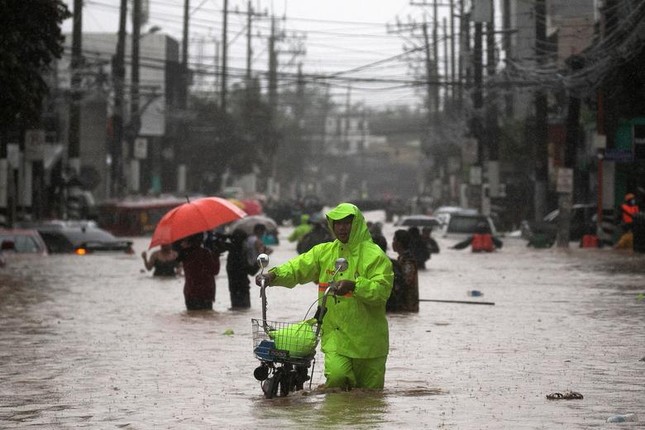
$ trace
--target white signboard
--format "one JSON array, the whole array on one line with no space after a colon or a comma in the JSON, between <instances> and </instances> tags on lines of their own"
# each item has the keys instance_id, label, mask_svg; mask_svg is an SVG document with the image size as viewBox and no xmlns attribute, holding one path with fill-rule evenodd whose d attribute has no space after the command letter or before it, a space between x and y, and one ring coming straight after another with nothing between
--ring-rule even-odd
<instances>
[{"instance_id":1,"label":"white signboard","mask_svg":"<svg viewBox=\"0 0 645 430\"><path fill-rule=\"evenodd\" d=\"M137 159L146 159L147 157L147 147L148 139L144 138L136 138L134 141L133 156Z\"/></svg>"},{"instance_id":2,"label":"white signboard","mask_svg":"<svg viewBox=\"0 0 645 430\"><path fill-rule=\"evenodd\" d=\"M25 145L24 156L27 161L39 161L43 159L44 152L45 138L45 131L41 129L34 129L30 130L26 130L25 135Z\"/></svg>"},{"instance_id":3,"label":"white signboard","mask_svg":"<svg viewBox=\"0 0 645 430\"><path fill-rule=\"evenodd\" d=\"M573 169L560 167L557 171L557 178L556 191L560 193L573 193Z\"/></svg>"},{"instance_id":4,"label":"white signboard","mask_svg":"<svg viewBox=\"0 0 645 430\"><path fill-rule=\"evenodd\" d=\"M470 175L469 181L471 185L481 185L482 183L482 170L481 166L471 166L469 171Z\"/></svg>"},{"instance_id":5,"label":"white signboard","mask_svg":"<svg viewBox=\"0 0 645 430\"><path fill-rule=\"evenodd\" d=\"M166 112L165 107L165 96L150 96L155 98L147 104L141 115L141 127L139 131L139 135L150 136L163 136L165 133L165 116Z\"/></svg>"},{"instance_id":6,"label":"white signboard","mask_svg":"<svg viewBox=\"0 0 645 430\"><path fill-rule=\"evenodd\" d=\"M18 169L20 166L20 161L21 156L19 146L17 143L11 143L7 145L7 158L9 166L14 169Z\"/></svg>"}]
</instances>

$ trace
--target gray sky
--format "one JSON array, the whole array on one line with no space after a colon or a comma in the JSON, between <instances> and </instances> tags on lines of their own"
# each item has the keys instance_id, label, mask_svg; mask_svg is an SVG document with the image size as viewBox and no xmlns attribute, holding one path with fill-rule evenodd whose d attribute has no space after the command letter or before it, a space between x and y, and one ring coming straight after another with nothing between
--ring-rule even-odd
<instances>
[{"instance_id":1,"label":"gray sky","mask_svg":"<svg viewBox=\"0 0 645 430\"><path fill-rule=\"evenodd\" d=\"M349 93L352 102L363 101L368 105L377 107L389 104L417 104L421 101L410 88L409 82L413 79L407 62L400 58L405 44L409 50L414 40L409 32L400 34L395 33L397 18L402 22L421 22L428 8L410 5L410 0L322 0L263 1L253 0L253 10L259 15L253 21L253 70L260 74L268 69L268 39L271 29L271 11L278 17L277 26L284 36L279 43L279 72L290 74L297 72L297 64L302 63L303 73L310 75L335 75L336 79L329 81L337 102L346 102ZM215 48L222 38L222 18L223 0L191 0L190 49L191 65L214 71ZM228 16L229 65L232 76L243 75L246 65L247 1L229 0L229 11L239 11ZM118 26L119 0L84 0L83 28L85 32L117 32ZM183 16L183 0L150 0L148 28L154 25L162 27L162 32L181 40ZM200 83L206 87L210 84L212 77L206 75ZM63 24L65 32L71 32L72 19ZM299 55L293 54L303 48L307 51ZM71 10L74 0L66 0ZM290 79L281 83L290 86Z\"/></svg>"}]
</instances>

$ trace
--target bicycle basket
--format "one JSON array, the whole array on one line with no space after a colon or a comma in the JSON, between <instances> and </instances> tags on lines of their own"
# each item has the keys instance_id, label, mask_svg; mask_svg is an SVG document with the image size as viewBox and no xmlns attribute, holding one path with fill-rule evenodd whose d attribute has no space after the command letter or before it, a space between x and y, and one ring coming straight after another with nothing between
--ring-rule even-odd
<instances>
[{"instance_id":1,"label":"bicycle basket","mask_svg":"<svg viewBox=\"0 0 645 430\"><path fill-rule=\"evenodd\" d=\"M252 324L254 348L254 352L257 358L267 361L280 361L284 362L293 361L301 361L315 355L315 349L317 345L317 339L315 329L316 320L314 319L293 323L267 321L252 319Z\"/></svg>"}]
</instances>

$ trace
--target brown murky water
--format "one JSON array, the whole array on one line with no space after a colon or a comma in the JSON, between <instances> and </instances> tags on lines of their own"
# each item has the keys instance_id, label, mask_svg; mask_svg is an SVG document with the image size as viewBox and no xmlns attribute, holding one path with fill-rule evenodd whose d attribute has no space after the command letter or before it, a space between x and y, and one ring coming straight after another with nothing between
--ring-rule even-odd
<instances>
[{"instance_id":1,"label":"brown murky water","mask_svg":"<svg viewBox=\"0 0 645 430\"><path fill-rule=\"evenodd\" d=\"M538 250L527 248L522 240L507 239L502 252L486 255L446 249L447 241L420 276L421 299L491 301L495 306L423 302L417 315L391 315L391 348L384 392L323 393L314 388L324 382L321 356L316 365L312 389L268 401L252 375L257 362L252 353L250 318L261 316L260 299L254 289L252 310L231 312L225 270L218 278L217 298L214 312L185 312L181 280L158 280L143 272L139 252L147 247L147 238L136 238L134 256L52 256L42 259L12 259L10 266L0 270L0 428L121 428L144 429L277 428L288 429L321 428L572 429L645 427L645 302L638 295L645 292L645 257L604 249ZM293 289L269 289L269 320L288 321L301 319L316 297L313 285ZM295 256L295 245L284 240L272 256L272 266ZM584 394L584 400L546 400L546 394L570 390ZM634 413L641 421L618 424L606 423L610 415ZM482 297L468 297L468 290L481 290ZM388 241L395 228L386 224Z\"/></svg>"}]
</instances>

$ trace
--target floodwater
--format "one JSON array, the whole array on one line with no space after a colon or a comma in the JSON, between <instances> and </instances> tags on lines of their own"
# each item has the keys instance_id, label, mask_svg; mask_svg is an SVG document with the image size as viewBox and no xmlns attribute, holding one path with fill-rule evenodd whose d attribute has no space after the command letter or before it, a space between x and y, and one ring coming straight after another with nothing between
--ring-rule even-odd
<instances>
[{"instance_id":1,"label":"floodwater","mask_svg":"<svg viewBox=\"0 0 645 430\"><path fill-rule=\"evenodd\" d=\"M267 401L252 373L258 363L252 354L251 319L262 316L258 291L253 289L251 310L231 312L225 270L220 275L214 312L186 312L182 294L183 279L158 280L143 272L140 252L148 246L148 238L135 238L135 255L52 256L36 259L12 259L9 266L0 270L0 428L181 429L322 429L348 428L368 429L435 428L448 429L548 429L645 428L645 256L604 249L536 250L517 239L507 239L501 252L486 255L447 249L447 242L440 239L441 253L434 256L420 276L421 299L491 302L495 305L435 302L421 302L419 314L390 315L391 347L384 391L376 393L360 391L327 393L316 387L323 383L321 355L316 361L312 388ZM300 321L315 298L316 289L311 285L291 289L269 288L268 319L280 321ZM295 254L295 245L286 241L290 228L281 229L282 242L271 256L271 265L283 262ZM583 394L583 400L547 400L546 394L571 390ZM609 416L634 413L641 421L618 424L606 423ZM384 230L389 242L395 228L388 224ZM479 298L467 295L470 290L481 291Z\"/></svg>"}]
</instances>

